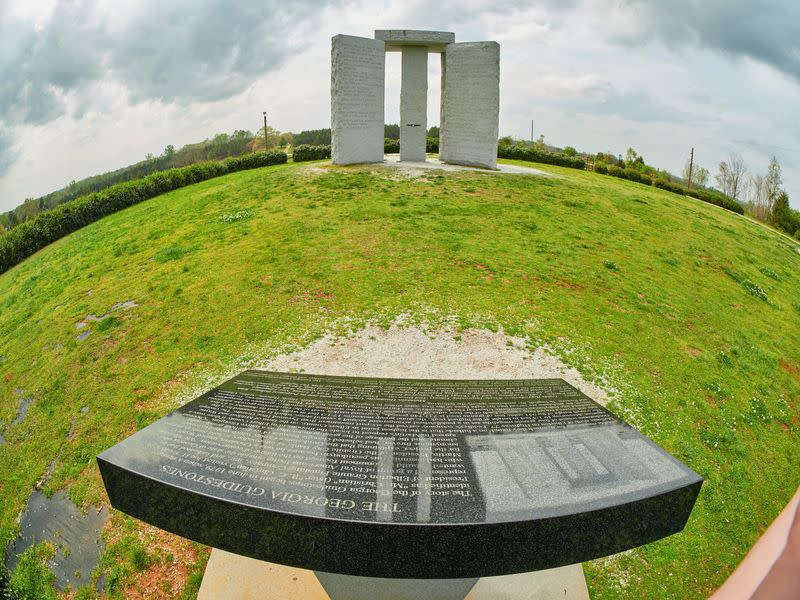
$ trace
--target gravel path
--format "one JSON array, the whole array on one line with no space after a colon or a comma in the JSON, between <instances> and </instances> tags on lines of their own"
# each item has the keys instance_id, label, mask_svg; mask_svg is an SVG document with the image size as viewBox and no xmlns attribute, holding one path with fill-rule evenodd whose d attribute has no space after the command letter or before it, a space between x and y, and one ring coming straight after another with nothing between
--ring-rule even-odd
<instances>
[{"instance_id":1,"label":"gravel path","mask_svg":"<svg viewBox=\"0 0 800 600\"><path fill-rule=\"evenodd\" d=\"M431 332L395 324L387 329L369 326L346 338L326 336L297 352L280 355L257 366L266 370L307 372L317 374L402 378L463 379L495 379L562 378L601 404L605 404L608 398L605 392L593 384L584 380L578 371L565 365L556 357L540 348L532 352L528 350L524 339L484 330L446 331Z\"/></svg>"}]
</instances>

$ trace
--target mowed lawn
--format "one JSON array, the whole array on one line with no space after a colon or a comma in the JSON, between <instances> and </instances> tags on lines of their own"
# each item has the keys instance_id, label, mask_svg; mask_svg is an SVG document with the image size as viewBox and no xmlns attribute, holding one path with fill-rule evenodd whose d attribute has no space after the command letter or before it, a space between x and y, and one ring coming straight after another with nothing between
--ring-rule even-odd
<instances>
[{"instance_id":1,"label":"mowed lawn","mask_svg":"<svg viewBox=\"0 0 800 600\"><path fill-rule=\"evenodd\" d=\"M312 340L331 326L343 331L372 319L386 324L403 312L434 323L453 316L462 327L487 327L529 337L532 345L544 344L614 395L610 408L707 479L685 532L636 550L584 565L593 598L702 598L723 581L800 483L800 245L722 209L640 184L586 172L536 165L555 177L430 171L416 180L369 167L335 168L319 164L269 167L226 176L172 192L101 220L55 243L0 277L0 434L0 548L15 535L16 516L55 456L54 469L44 488L50 492L68 487L71 498L85 506L106 501L94 456L249 361ZM174 554L135 546L144 525L114 512L103 568L115 597L167 572ZM24 420L12 426L21 397L34 398ZM204 551L179 576L202 573ZM107 315L79 330L75 325L89 315ZM138 306L112 308L130 300Z\"/></svg>"}]
</instances>

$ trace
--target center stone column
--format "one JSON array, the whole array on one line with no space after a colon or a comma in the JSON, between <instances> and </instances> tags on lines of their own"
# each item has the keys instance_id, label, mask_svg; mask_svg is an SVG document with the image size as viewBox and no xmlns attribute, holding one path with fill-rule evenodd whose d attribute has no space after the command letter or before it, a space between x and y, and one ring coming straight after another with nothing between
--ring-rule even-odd
<instances>
[{"instance_id":1,"label":"center stone column","mask_svg":"<svg viewBox=\"0 0 800 600\"><path fill-rule=\"evenodd\" d=\"M427 69L428 49L424 46L404 46L401 51L402 61L401 71L400 132L400 161L425 161L426 149L427 115Z\"/></svg>"}]
</instances>

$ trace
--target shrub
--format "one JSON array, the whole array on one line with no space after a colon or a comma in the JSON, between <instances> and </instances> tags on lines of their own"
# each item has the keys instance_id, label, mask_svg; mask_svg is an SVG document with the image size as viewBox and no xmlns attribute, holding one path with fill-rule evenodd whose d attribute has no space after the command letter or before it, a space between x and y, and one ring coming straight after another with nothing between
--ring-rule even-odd
<instances>
[{"instance_id":1,"label":"shrub","mask_svg":"<svg viewBox=\"0 0 800 600\"><path fill-rule=\"evenodd\" d=\"M627 168L623 169L614 165L610 165L607 169L607 173L612 176L625 179L636 182L642 183L646 185L652 185L653 181L649 176L633 168Z\"/></svg>"},{"instance_id":2,"label":"shrub","mask_svg":"<svg viewBox=\"0 0 800 600\"><path fill-rule=\"evenodd\" d=\"M659 178L653 179L653 185L658 188L662 189L678 194L685 195L686 191L683 187L678 184L673 183L667 180Z\"/></svg>"},{"instance_id":3,"label":"shrub","mask_svg":"<svg viewBox=\"0 0 800 600\"><path fill-rule=\"evenodd\" d=\"M300 162L326 159L331 158L331 145L299 145L293 149L292 158L293 162Z\"/></svg>"},{"instance_id":4,"label":"shrub","mask_svg":"<svg viewBox=\"0 0 800 600\"><path fill-rule=\"evenodd\" d=\"M742 215L744 214L744 207L737 201L725 195L718 192L698 189L691 189L686 190L686 194L693 197L708 203L713 204Z\"/></svg>"},{"instance_id":5,"label":"shrub","mask_svg":"<svg viewBox=\"0 0 800 600\"><path fill-rule=\"evenodd\" d=\"M739 214L744 214L744 208L739 202L718 192L698 189L686 189L679 185L662 178L653 178L632 168L621 169L617 166L613 165L601 169L601 163L596 163L595 168L596 172L610 175L654 186L678 194L687 195L718 206Z\"/></svg>"},{"instance_id":6,"label":"shrub","mask_svg":"<svg viewBox=\"0 0 800 600\"><path fill-rule=\"evenodd\" d=\"M384 141L384 153L400 153L400 143L399 139L395 139L385 138Z\"/></svg>"},{"instance_id":7,"label":"shrub","mask_svg":"<svg viewBox=\"0 0 800 600\"><path fill-rule=\"evenodd\" d=\"M575 156L568 156L564 154L550 152L533 147L515 146L498 145L498 157L502 158L541 163L580 169L585 169L585 162L582 158Z\"/></svg>"},{"instance_id":8,"label":"shrub","mask_svg":"<svg viewBox=\"0 0 800 600\"><path fill-rule=\"evenodd\" d=\"M645 174L634 168L624 168L622 177L631 181L638 182L647 185L652 185L653 181L651 177Z\"/></svg>"},{"instance_id":9,"label":"shrub","mask_svg":"<svg viewBox=\"0 0 800 600\"><path fill-rule=\"evenodd\" d=\"M426 137L426 152L431 153L439 153L439 137Z\"/></svg>"},{"instance_id":10,"label":"shrub","mask_svg":"<svg viewBox=\"0 0 800 600\"><path fill-rule=\"evenodd\" d=\"M152 174L140 179L112 186L99 192L85 195L41 213L0 237L0 274L6 271L48 244L106 216L133 205L172 190L232 172L272 165L286 163L287 157L286 153L273 151L248 154L216 162L205 162Z\"/></svg>"},{"instance_id":11,"label":"shrub","mask_svg":"<svg viewBox=\"0 0 800 600\"><path fill-rule=\"evenodd\" d=\"M594 168L595 172L602 174L608 174L608 167L605 163L599 162L595 164Z\"/></svg>"}]
</instances>

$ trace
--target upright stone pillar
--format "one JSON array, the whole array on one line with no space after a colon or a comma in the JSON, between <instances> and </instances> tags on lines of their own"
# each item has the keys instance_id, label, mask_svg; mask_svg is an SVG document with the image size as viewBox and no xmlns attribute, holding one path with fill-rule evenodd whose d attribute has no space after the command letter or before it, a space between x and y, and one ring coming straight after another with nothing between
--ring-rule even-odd
<instances>
[{"instance_id":1,"label":"upright stone pillar","mask_svg":"<svg viewBox=\"0 0 800 600\"><path fill-rule=\"evenodd\" d=\"M401 63L400 134L400 161L425 161L426 151L427 111L427 69L428 49L424 46L404 46L401 51Z\"/></svg>"},{"instance_id":2,"label":"upright stone pillar","mask_svg":"<svg viewBox=\"0 0 800 600\"><path fill-rule=\"evenodd\" d=\"M377 162L383 162L385 67L385 43L381 40L336 34L332 39L331 64L331 109L332 163L337 164L347 164Z\"/></svg>"},{"instance_id":3,"label":"upright stone pillar","mask_svg":"<svg viewBox=\"0 0 800 600\"><path fill-rule=\"evenodd\" d=\"M439 135L439 158L442 162L446 162L446 148L442 134L446 126L445 102L446 84L446 52L442 52L440 56L440 112Z\"/></svg>"},{"instance_id":4,"label":"upright stone pillar","mask_svg":"<svg viewBox=\"0 0 800 600\"><path fill-rule=\"evenodd\" d=\"M440 157L447 163L496 168L497 162L497 148L499 117L499 44L495 42L450 43L445 50L446 68L442 68L443 76L443 115L440 127Z\"/></svg>"}]
</instances>

